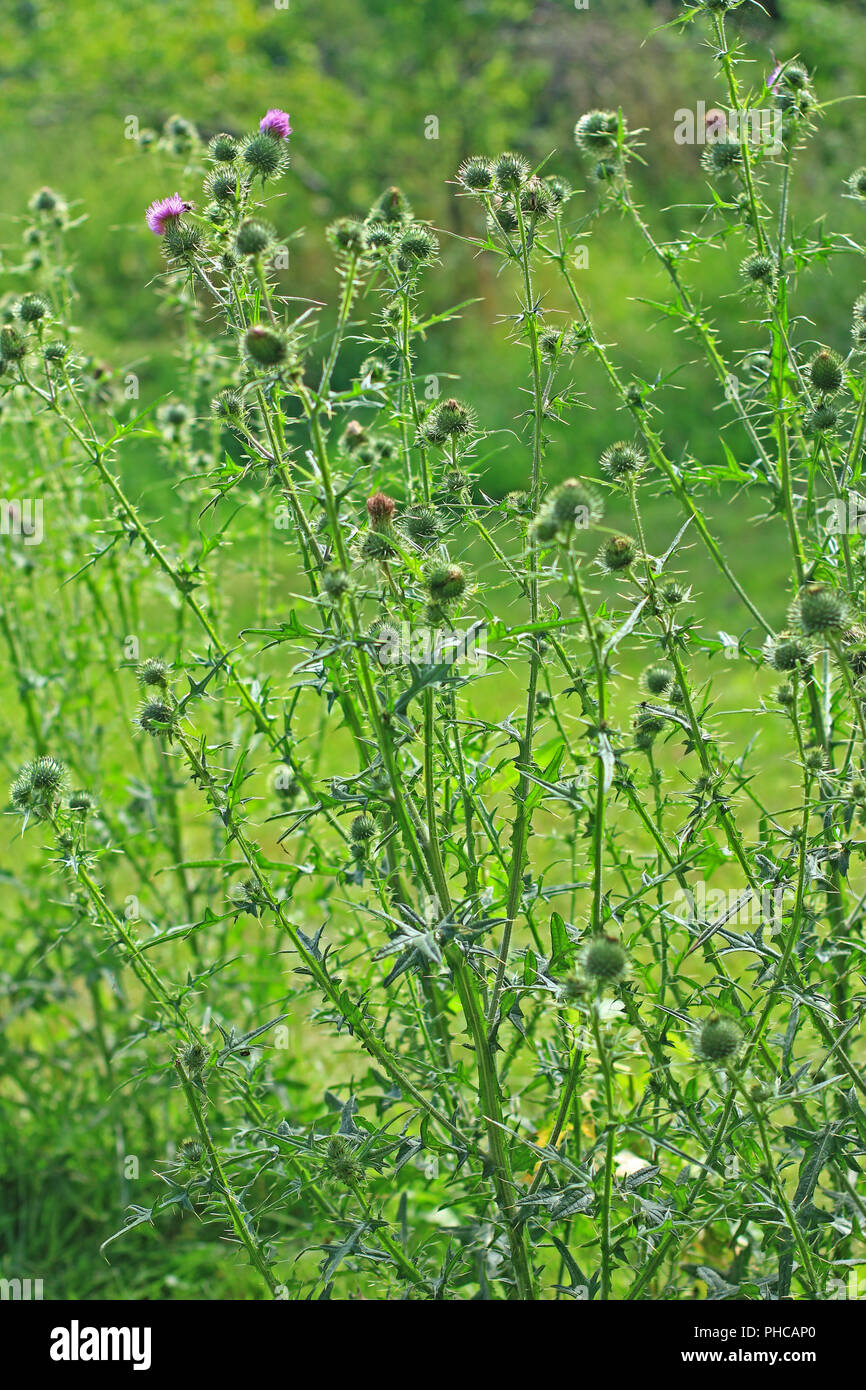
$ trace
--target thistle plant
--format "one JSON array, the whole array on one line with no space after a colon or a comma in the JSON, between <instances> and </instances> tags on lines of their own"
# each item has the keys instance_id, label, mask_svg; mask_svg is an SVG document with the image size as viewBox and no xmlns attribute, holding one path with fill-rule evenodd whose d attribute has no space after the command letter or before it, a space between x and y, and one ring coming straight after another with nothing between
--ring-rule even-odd
<instances>
[{"instance_id":1,"label":"thistle plant","mask_svg":"<svg viewBox=\"0 0 866 1390\"><path fill-rule=\"evenodd\" d=\"M203 1257L225 1235L235 1251L231 1290L274 1298L690 1299L696 1285L742 1299L833 1298L863 1254L863 1200L855 1182L866 1136L861 1020L866 796L866 553L856 513L866 427L866 306L858 298L847 325L808 322L796 306L802 285L866 242L796 223L797 172L821 151L822 93L796 55L759 80L737 35L738 4L695 0L681 18L714 63L724 127L694 163L695 196L677 228L640 203L632 175L653 157L653 133L631 129L625 109L576 112L574 138L586 186L517 150L470 153L452 178L470 251L495 270L509 309L494 330L515 382L507 424L522 463L523 487L502 497L495 472L500 424L481 418L470 379L429 381L428 344L463 307L432 308L454 247L395 186L327 228L334 292L327 306L304 298L281 254L291 240L291 120L275 107L249 133L203 138L179 116L154 143L176 159L175 192L154 195L142 223L178 344L171 398L129 405L111 372L84 354L69 260L76 230L64 196L37 191L21 224L38 261L21 265L0 324L0 420L11 479L52 516L52 544L29 550L3 533L0 633L19 706L7 745L10 961L3 983L20 1028L3 1043L12 1089L47 1135L58 1088L87 1120L98 1219L93 1252L171 1274L179 1212L207 1219L181 1239ZM614 216L661 275L660 326L701 362L701 409L718 411L718 449L696 458L665 430L672 381L653 372L647 344L606 344L575 263ZM785 557L777 587L734 565L720 533L720 495ZM749 345L728 342L703 291L707 261L728 273ZM597 458L581 441L588 382L610 438ZM778 148L733 117L766 108L778 115ZM56 1080L40 1072L40 1053L60 1031L66 1052ZM156 460L172 505L155 507L140 469ZM838 191L859 206L866 200L860 169Z\"/></svg>"}]
</instances>

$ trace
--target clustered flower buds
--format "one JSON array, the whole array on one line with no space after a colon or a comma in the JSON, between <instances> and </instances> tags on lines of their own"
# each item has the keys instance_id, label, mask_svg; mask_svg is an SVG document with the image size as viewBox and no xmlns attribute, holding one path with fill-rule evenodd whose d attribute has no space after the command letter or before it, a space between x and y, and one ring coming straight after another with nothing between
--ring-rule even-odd
<instances>
[{"instance_id":1,"label":"clustered flower buds","mask_svg":"<svg viewBox=\"0 0 866 1390\"><path fill-rule=\"evenodd\" d=\"M66 777L65 769L62 763L50 755L41 755L22 768L12 785L10 799L14 810L38 820L50 818L59 806Z\"/></svg>"}]
</instances>

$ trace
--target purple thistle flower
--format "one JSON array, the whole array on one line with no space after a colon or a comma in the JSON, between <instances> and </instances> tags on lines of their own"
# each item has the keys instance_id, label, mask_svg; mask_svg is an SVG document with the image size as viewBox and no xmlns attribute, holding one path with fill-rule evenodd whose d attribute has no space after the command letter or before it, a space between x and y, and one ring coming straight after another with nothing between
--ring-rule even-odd
<instances>
[{"instance_id":1,"label":"purple thistle flower","mask_svg":"<svg viewBox=\"0 0 866 1390\"><path fill-rule=\"evenodd\" d=\"M146 212L146 219L148 227L155 235L160 236L164 234L167 222L178 219L190 209L191 205L183 201L177 192L168 197L156 200L149 206Z\"/></svg>"},{"instance_id":2,"label":"purple thistle flower","mask_svg":"<svg viewBox=\"0 0 866 1390\"><path fill-rule=\"evenodd\" d=\"M774 66L770 75L766 80L766 87L771 92L784 71L784 64L780 63L775 54L771 50Z\"/></svg>"},{"instance_id":3,"label":"purple thistle flower","mask_svg":"<svg viewBox=\"0 0 866 1390\"><path fill-rule=\"evenodd\" d=\"M260 122L260 131L269 133L279 139L287 140L292 132L289 120L289 114L276 107L268 110Z\"/></svg>"}]
</instances>

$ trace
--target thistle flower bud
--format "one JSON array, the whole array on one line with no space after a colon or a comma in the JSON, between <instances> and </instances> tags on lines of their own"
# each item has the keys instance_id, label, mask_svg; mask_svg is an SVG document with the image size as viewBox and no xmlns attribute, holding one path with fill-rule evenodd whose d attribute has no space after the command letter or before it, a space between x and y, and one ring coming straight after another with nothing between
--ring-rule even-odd
<instances>
[{"instance_id":1,"label":"thistle flower bud","mask_svg":"<svg viewBox=\"0 0 866 1390\"><path fill-rule=\"evenodd\" d=\"M689 591L678 581L674 580L669 580L661 586L660 592L660 596L665 603L671 607L676 607L687 600Z\"/></svg>"},{"instance_id":2,"label":"thistle flower bud","mask_svg":"<svg viewBox=\"0 0 866 1390\"><path fill-rule=\"evenodd\" d=\"M398 554L391 538L393 534L392 528L384 528L378 529L371 529L364 532L360 540L359 553L362 560L383 563L393 559Z\"/></svg>"},{"instance_id":3,"label":"thistle flower bud","mask_svg":"<svg viewBox=\"0 0 866 1390\"><path fill-rule=\"evenodd\" d=\"M349 420L339 442L341 450L349 454L354 454L368 439L368 435L362 424L356 420Z\"/></svg>"},{"instance_id":4,"label":"thistle flower bud","mask_svg":"<svg viewBox=\"0 0 866 1390\"><path fill-rule=\"evenodd\" d=\"M646 668L641 677L641 683L646 692L650 695L658 698L668 695L674 682L675 674L673 667L660 663Z\"/></svg>"},{"instance_id":5,"label":"thistle flower bud","mask_svg":"<svg viewBox=\"0 0 866 1390\"><path fill-rule=\"evenodd\" d=\"M65 359L69 351L69 345L58 340L54 340L43 345L43 357L46 362L59 362Z\"/></svg>"},{"instance_id":6,"label":"thistle flower bud","mask_svg":"<svg viewBox=\"0 0 866 1390\"><path fill-rule=\"evenodd\" d=\"M618 117L616 113L608 111L594 110L581 115L574 128L574 138L579 148L585 153L594 154L616 147L618 135Z\"/></svg>"},{"instance_id":7,"label":"thistle flower bud","mask_svg":"<svg viewBox=\"0 0 866 1390\"><path fill-rule=\"evenodd\" d=\"M795 634L786 632L772 637L768 637L764 645L764 658L773 669L780 672L789 672L806 668L811 660L811 652L808 644Z\"/></svg>"},{"instance_id":8,"label":"thistle flower bud","mask_svg":"<svg viewBox=\"0 0 866 1390\"><path fill-rule=\"evenodd\" d=\"M771 290L775 282L775 265L771 258L761 253L754 253L743 260L740 266L740 273L743 279L752 285L767 290Z\"/></svg>"},{"instance_id":9,"label":"thistle flower bud","mask_svg":"<svg viewBox=\"0 0 866 1390\"><path fill-rule=\"evenodd\" d=\"M791 622L807 637L816 636L839 630L845 627L848 615L847 603L843 594L825 583L812 582L802 588L791 606L790 615Z\"/></svg>"},{"instance_id":10,"label":"thistle flower bud","mask_svg":"<svg viewBox=\"0 0 866 1390\"><path fill-rule=\"evenodd\" d=\"M561 532L555 516L548 509L540 513L535 519L532 526L533 533L537 542L547 544L556 540Z\"/></svg>"},{"instance_id":11,"label":"thistle flower bud","mask_svg":"<svg viewBox=\"0 0 866 1390\"><path fill-rule=\"evenodd\" d=\"M203 230L195 223L181 219L173 218L166 223L163 235L163 251L169 259L190 263L201 248L203 240Z\"/></svg>"},{"instance_id":12,"label":"thistle flower bud","mask_svg":"<svg viewBox=\"0 0 866 1390\"><path fill-rule=\"evenodd\" d=\"M396 501L382 492L378 492L367 499L366 506L371 527L375 530L381 531L390 527L395 511Z\"/></svg>"},{"instance_id":13,"label":"thistle flower bud","mask_svg":"<svg viewBox=\"0 0 866 1390\"><path fill-rule=\"evenodd\" d=\"M851 195L861 201L866 201L866 166L857 169L850 175L847 181L847 186Z\"/></svg>"},{"instance_id":14,"label":"thistle flower bud","mask_svg":"<svg viewBox=\"0 0 866 1390\"><path fill-rule=\"evenodd\" d=\"M50 313L50 307L48 301L42 296L38 294L28 294L21 299L17 306L17 316L21 321L29 324L39 322Z\"/></svg>"},{"instance_id":15,"label":"thistle flower bud","mask_svg":"<svg viewBox=\"0 0 866 1390\"><path fill-rule=\"evenodd\" d=\"M803 91L809 84L809 73L801 64L791 63L786 66L781 75L781 83L795 91Z\"/></svg>"},{"instance_id":16,"label":"thistle flower bud","mask_svg":"<svg viewBox=\"0 0 866 1390\"><path fill-rule=\"evenodd\" d=\"M273 239L273 230L259 219L248 219L242 223L237 232L235 239L235 245L237 250L242 256L249 257L259 256L265 252Z\"/></svg>"},{"instance_id":17,"label":"thistle flower bud","mask_svg":"<svg viewBox=\"0 0 866 1390\"><path fill-rule=\"evenodd\" d=\"M15 327L11 325L4 325L0 330L0 357L6 362L13 362L20 361L27 355L27 342L23 334Z\"/></svg>"},{"instance_id":18,"label":"thistle flower bud","mask_svg":"<svg viewBox=\"0 0 866 1390\"><path fill-rule=\"evenodd\" d=\"M31 210L45 213L52 212L63 206L63 199L48 187L44 187L33 195L29 205Z\"/></svg>"},{"instance_id":19,"label":"thistle flower bud","mask_svg":"<svg viewBox=\"0 0 866 1390\"><path fill-rule=\"evenodd\" d=\"M241 883L233 885L228 895L230 901L236 913L244 913L258 919L267 903L260 884L256 878L250 876Z\"/></svg>"},{"instance_id":20,"label":"thistle flower bud","mask_svg":"<svg viewBox=\"0 0 866 1390\"><path fill-rule=\"evenodd\" d=\"M352 821L350 829L350 837L354 842L365 843L376 837L378 830L376 822L370 815L360 814Z\"/></svg>"},{"instance_id":21,"label":"thistle flower bud","mask_svg":"<svg viewBox=\"0 0 866 1390\"><path fill-rule=\"evenodd\" d=\"M635 747L640 751L646 752L650 750L655 740L665 729L665 722L661 717L646 713L639 713L633 721L634 741Z\"/></svg>"},{"instance_id":22,"label":"thistle flower bud","mask_svg":"<svg viewBox=\"0 0 866 1390\"><path fill-rule=\"evenodd\" d=\"M152 699L144 702L140 708L138 716L139 727L145 732L154 737L171 739L173 735L177 717L175 708L162 699Z\"/></svg>"},{"instance_id":23,"label":"thistle flower bud","mask_svg":"<svg viewBox=\"0 0 866 1390\"><path fill-rule=\"evenodd\" d=\"M183 1140L179 1146L178 1152L181 1160L186 1166L195 1167L201 1162L204 1155L204 1150L202 1144L196 1139L192 1138L188 1138Z\"/></svg>"},{"instance_id":24,"label":"thistle flower bud","mask_svg":"<svg viewBox=\"0 0 866 1390\"><path fill-rule=\"evenodd\" d=\"M350 1142L342 1136L336 1135L329 1139L326 1148L325 1169L332 1184L350 1188L355 1188L364 1182L364 1166L355 1158Z\"/></svg>"},{"instance_id":25,"label":"thistle flower bud","mask_svg":"<svg viewBox=\"0 0 866 1390\"><path fill-rule=\"evenodd\" d=\"M818 746L812 746L804 751L803 765L807 772L814 776L819 776L828 768L828 758L825 750Z\"/></svg>"},{"instance_id":26,"label":"thistle flower bud","mask_svg":"<svg viewBox=\"0 0 866 1390\"><path fill-rule=\"evenodd\" d=\"M428 593L434 604L443 606L460 599L465 592L467 585L466 577L462 569L454 563L435 567L426 575L425 582Z\"/></svg>"},{"instance_id":27,"label":"thistle flower bud","mask_svg":"<svg viewBox=\"0 0 866 1390\"><path fill-rule=\"evenodd\" d=\"M156 687L164 690L168 687L169 669L167 663L158 658L147 658L136 667L136 675L139 682L143 687Z\"/></svg>"},{"instance_id":28,"label":"thistle flower bud","mask_svg":"<svg viewBox=\"0 0 866 1390\"><path fill-rule=\"evenodd\" d=\"M705 172L713 176L722 176L728 174L741 165L742 161L742 148L740 142L729 135L724 138L710 143L706 148L701 159L701 164Z\"/></svg>"},{"instance_id":29,"label":"thistle flower bud","mask_svg":"<svg viewBox=\"0 0 866 1390\"><path fill-rule=\"evenodd\" d=\"M178 114L174 114L167 119L164 126L164 134L167 139L173 142L173 147L176 153L186 152L190 147L198 141L198 132L194 124L186 118Z\"/></svg>"},{"instance_id":30,"label":"thistle flower bud","mask_svg":"<svg viewBox=\"0 0 866 1390\"><path fill-rule=\"evenodd\" d=\"M523 185L529 174L529 166L526 160L520 155L511 152L507 152L500 155L494 163L494 179L498 188L504 192L516 191Z\"/></svg>"},{"instance_id":31,"label":"thistle flower bud","mask_svg":"<svg viewBox=\"0 0 866 1390\"><path fill-rule=\"evenodd\" d=\"M519 226L519 220L512 206L498 197L494 200L491 212L491 225L493 230L498 229L507 235L516 232Z\"/></svg>"},{"instance_id":32,"label":"thistle flower bud","mask_svg":"<svg viewBox=\"0 0 866 1390\"><path fill-rule=\"evenodd\" d=\"M285 147L286 142L265 131L261 131L247 137L242 146L241 155L243 162L254 177L259 177L263 181L278 177L284 172L288 162Z\"/></svg>"},{"instance_id":33,"label":"thistle flower bud","mask_svg":"<svg viewBox=\"0 0 866 1390\"><path fill-rule=\"evenodd\" d=\"M533 176L526 183L520 191L519 199L522 210L539 220L544 220L551 216L554 206L550 188L546 181Z\"/></svg>"},{"instance_id":34,"label":"thistle flower bud","mask_svg":"<svg viewBox=\"0 0 866 1390\"><path fill-rule=\"evenodd\" d=\"M600 460L601 469L614 481L624 486L630 486L646 467L646 457L637 445L621 441L612 445L602 453Z\"/></svg>"},{"instance_id":35,"label":"thistle flower bud","mask_svg":"<svg viewBox=\"0 0 866 1390\"><path fill-rule=\"evenodd\" d=\"M384 358L377 356L370 356L363 361L359 369L359 376L362 381L369 380L372 386L385 386L391 377L391 368Z\"/></svg>"},{"instance_id":36,"label":"thistle flower bud","mask_svg":"<svg viewBox=\"0 0 866 1390\"><path fill-rule=\"evenodd\" d=\"M731 1020L714 1013L702 1024L696 1040L696 1050L700 1058L710 1064L723 1065L734 1061L740 1049L743 1039L740 1028Z\"/></svg>"},{"instance_id":37,"label":"thistle flower bud","mask_svg":"<svg viewBox=\"0 0 866 1390\"><path fill-rule=\"evenodd\" d=\"M567 531L574 527L578 529L587 529L590 525L599 521L603 513L601 499L595 490L578 479L570 478L552 490L546 499L545 508L553 517L559 530Z\"/></svg>"},{"instance_id":38,"label":"thistle flower bud","mask_svg":"<svg viewBox=\"0 0 866 1390\"><path fill-rule=\"evenodd\" d=\"M210 159L217 164L229 164L234 162L238 156L239 148L237 140L228 133L219 133L213 137L209 143L208 150Z\"/></svg>"},{"instance_id":39,"label":"thistle flower bud","mask_svg":"<svg viewBox=\"0 0 866 1390\"><path fill-rule=\"evenodd\" d=\"M594 182L605 183L613 181L622 170L622 164L617 160L608 158L596 162L590 172L590 176Z\"/></svg>"},{"instance_id":40,"label":"thistle flower bud","mask_svg":"<svg viewBox=\"0 0 866 1390\"><path fill-rule=\"evenodd\" d=\"M612 573L624 571L632 565L638 554L636 542L630 537L625 535L613 535L606 540L599 555L599 562L603 568Z\"/></svg>"},{"instance_id":41,"label":"thistle flower bud","mask_svg":"<svg viewBox=\"0 0 866 1390\"><path fill-rule=\"evenodd\" d=\"M627 952L617 939L606 935L598 935L589 940L581 952L579 960L582 974L598 986L613 985L621 981L627 975L629 960Z\"/></svg>"},{"instance_id":42,"label":"thistle flower bud","mask_svg":"<svg viewBox=\"0 0 866 1390\"><path fill-rule=\"evenodd\" d=\"M839 412L837 408L827 401L822 401L808 412L804 421L804 431L809 436L831 432L836 428L839 418Z\"/></svg>"},{"instance_id":43,"label":"thistle flower bud","mask_svg":"<svg viewBox=\"0 0 866 1390\"><path fill-rule=\"evenodd\" d=\"M200 1074L207 1063L209 1054L207 1049L201 1044L197 1042L191 1042L186 1044L179 1050L178 1059L187 1072L194 1075Z\"/></svg>"},{"instance_id":44,"label":"thistle flower bud","mask_svg":"<svg viewBox=\"0 0 866 1390\"><path fill-rule=\"evenodd\" d=\"M77 789L68 796L66 804L71 813L83 819L94 811L96 803L92 795L85 789Z\"/></svg>"},{"instance_id":45,"label":"thistle flower bud","mask_svg":"<svg viewBox=\"0 0 866 1390\"><path fill-rule=\"evenodd\" d=\"M336 569L329 569L323 573L321 582L323 591L330 600L337 601L349 590L349 577L344 570Z\"/></svg>"},{"instance_id":46,"label":"thistle flower bud","mask_svg":"<svg viewBox=\"0 0 866 1390\"><path fill-rule=\"evenodd\" d=\"M31 815L39 820L51 815L59 804L66 775L64 764L50 755L42 755L23 766L11 787L10 798L13 809L22 814Z\"/></svg>"},{"instance_id":47,"label":"thistle flower bud","mask_svg":"<svg viewBox=\"0 0 866 1390\"><path fill-rule=\"evenodd\" d=\"M247 415L247 410L242 393L234 387L225 387L220 390L211 402L211 412L214 417L228 425L241 426L245 424Z\"/></svg>"},{"instance_id":48,"label":"thistle flower bud","mask_svg":"<svg viewBox=\"0 0 866 1390\"><path fill-rule=\"evenodd\" d=\"M789 683L783 683L776 689L774 698L779 704L785 708L789 708L793 706L795 702L795 694L793 686Z\"/></svg>"},{"instance_id":49,"label":"thistle flower bud","mask_svg":"<svg viewBox=\"0 0 866 1390\"><path fill-rule=\"evenodd\" d=\"M366 237L368 249L374 251L385 251L394 245L397 235L395 227L386 223L373 221L365 224Z\"/></svg>"},{"instance_id":50,"label":"thistle flower bud","mask_svg":"<svg viewBox=\"0 0 866 1390\"><path fill-rule=\"evenodd\" d=\"M428 262L438 254L439 246L437 238L428 227L420 223L412 223L401 234L396 244L398 268L404 273Z\"/></svg>"},{"instance_id":51,"label":"thistle flower bud","mask_svg":"<svg viewBox=\"0 0 866 1390\"><path fill-rule=\"evenodd\" d=\"M574 194L570 184L564 179L558 176L551 176L546 180L549 190L554 213L560 211Z\"/></svg>"},{"instance_id":52,"label":"thistle flower bud","mask_svg":"<svg viewBox=\"0 0 866 1390\"><path fill-rule=\"evenodd\" d=\"M205 179L203 187L206 196L220 205L233 202L237 196L238 190L238 179L234 170L229 167L217 167Z\"/></svg>"},{"instance_id":53,"label":"thistle flower bud","mask_svg":"<svg viewBox=\"0 0 866 1390\"><path fill-rule=\"evenodd\" d=\"M474 426L474 414L468 406L453 397L434 405L421 423L419 431L420 437L423 442L443 447L451 439L459 440L472 433Z\"/></svg>"},{"instance_id":54,"label":"thistle flower bud","mask_svg":"<svg viewBox=\"0 0 866 1390\"><path fill-rule=\"evenodd\" d=\"M545 328L539 336L538 341L539 349L543 358L549 362L554 362L561 350L563 337L563 332L554 328Z\"/></svg>"},{"instance_id":55,"label":"thistle flower bud","mask_svg":"<svg viewBox=\"0 0 866 1390\"><path fill-rule=\"evenodd\" d=\"M484 157L472 156L465 160L458 170L458 178L465 187L473 191L488 190L493 186L494 172L491 162Z\"/></svg>"},{"instance_id":56,"label":"thistle flower bud","mask_svg":"<svg viewBox=\"0 0 866 1390\"><path fill-rule=\"evenodd\" d=\"M370 210L369 220L397 224L410 221L412 217L412 209L403 192L397 186L392 186L385 190Z\"/></svg>"},{"instance_id":57,"label":"thistle flower bud","mask_svg":"<svg viewBox=\"0 0 866 1390\"><path fill-rule=\"evenodd\" d=\"M826 396L834 394L841 388L843 381L843 371L842 362L838 355L829 349L821 349L812 359L809 366L810 378L814 387Z\"/></svg>"},{"instance_id":58,"label":"thistle flower bud","mask_svg":"<svg viewBox=\"0 0 866 1390\"><path fill-rule=\"evenodd\" d=\"M288 346L285 337L278 331L257 323L246 330L243 343L246 356L258 365L264 367L274 367L284 362L288 353Z\"/></svg>"},{"instance_id":59,"label":"thistle flower bud","mask_svg":"<svg viewBox=\"0 0 866 1390\"><path fill-rule=\"evenodd\" d=\"M440 533L439 520L436 511L430 506L420 504L409 508L402 517L400 523L401 528L415 545L425 548L433 544L438 540Z\"/></svg>"},{"instance_id":60,"label":"thistle flower bud","mask_svg":"<svg viewBox=\"0 0 866 1390\"><path fill-rule=\"evenodd\" d=\"M364 223L356 219L345 217L337 220L328 227L327 235L332 244L339 253L347 255L362 256L368 248L367 233Z\"/></svg>"}]
</instances>

